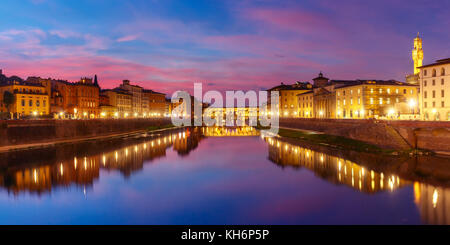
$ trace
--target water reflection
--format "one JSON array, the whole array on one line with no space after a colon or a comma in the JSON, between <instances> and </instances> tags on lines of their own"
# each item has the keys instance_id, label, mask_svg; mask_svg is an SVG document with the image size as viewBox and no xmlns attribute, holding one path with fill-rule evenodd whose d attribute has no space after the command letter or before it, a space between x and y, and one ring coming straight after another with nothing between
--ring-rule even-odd
<instances>
[{"instance_id":1,"label":"water reflection","mask_svg":"<svg viewBox=\"0 0 450 245\"><path fill-rule=\"evenodd\" d=\"M71 147L61 146L52 149L24 152L16 152L0 155L2 162L5 167L0 171L0 185L16 195L22 192L27 192L39 194L50 192L52 188L63 187L67 187L73 184L80 186L87 187L92 186L93 182L99 178L100 170L113 171L119 171L127 178L133 173L142 169L144 164L166 155L166 149L172 147L179 155L184 156L197 147L202 137L202 135L199 128L189 128L159 135L127 140L135 143L122 147L120 145L121 139L98 143L97 142L80 144ZM35 159L37 154L44 158L49 157L49 161L41 160L37 160L30 164L27 159ZM100 153L94 149L106 150ZM82 152L88 153L81 155ZM53 159L52 155L56 155Z\"/></svg>"},{"instance_id":2,"label":"water reflection","mask_svg":"<svg viewBox=\"0 0 450 245\"><path fill-rule=\"evenodd\" d=\"M54 189L61 188L69 189L72 185L81 188L93 188L94 182L102 177L100 171L119 172L126 178L143 169L145 164L152 164L157 159L166 157L169 148L183 158L188 157L206 137L260 136L258 131L250 127L232 128L219 127L209 128L202 127L172 130L167 132L125 139L115 139L71 145L62 145L45 149L0 154L0 186L9 193L16 196L22 193L30 193L38 196L51 193ZM266 143L268 152L264 152L262 147L260 154L267 155L269 160L280 167L295 170L306 170L314 173L317 177L335 185L345 186L354 190L360 195L373 196L384 193L391 193L410 188L413 192L413 199L408 203L415 203L423 223L432 224L450 224L450 184L450 159L425 157L412 158L404 157L392 157L338 150L324 146L313 145L283 138L270 138L261 136Z\"/></svg>"},{"instance_id":3,"label":"water reflection","mask_svg":"<svg viewBox=\"0 0 450 245\"><path fill-rule=\"evenodd\" d=\"M398 177L399 176L382 172L378 172L373 169L363 167L350 160L345 159L341 157L330 155L299 146L290 144L274 138L265 138L269 146L269 159L275 163L284 166L289 166L299 168L303 167L312 171L319 177L336 184L343 184L363 192L370 193L387 190L393 191L411 183Z\"/></svg>"},{"instance_id":4,"label":"water reflection","mask_svg":"<svg viewBox=\"0 0 450 245\"><path fill-rule=\"evenodd\" d=\"M403 179L398 175L388 171L394 169L399 169L401 165L415 165L416 168L409 172L415 172L423 166L419 166L418 159L406 159L398 158L388 159L384 156L385 162L383 168L389 172L380 171L380 168L376 163L373 169L369 167L362 166L350 160L339 156L344 152L334 151L335 155L312 150L294 143L290 143L283 139L279 138L264 138L269 147L269 159L276 164L284 167L288 166L296 169L305 168L315 173L315 175L332 183L345 185L359 191L371 194L384 191L394 191L399 188L413 185L415 201L414 201L418 208L423 222L429 224L450 224L450 188L444 187L439 187L426 183L421 183L417 181ZM363 152L357 157L360 161L365 162L369 165L377 162L372 155L368 155L370 160L365 159ZM430 165L436 159L424 158L422 164ZM446 169L450 168L450 160L445 158L439 159L441 165L443 161L447 163ZM410 179L416 177L407 171L399 171Z\"/></svg>"}]
</instances>

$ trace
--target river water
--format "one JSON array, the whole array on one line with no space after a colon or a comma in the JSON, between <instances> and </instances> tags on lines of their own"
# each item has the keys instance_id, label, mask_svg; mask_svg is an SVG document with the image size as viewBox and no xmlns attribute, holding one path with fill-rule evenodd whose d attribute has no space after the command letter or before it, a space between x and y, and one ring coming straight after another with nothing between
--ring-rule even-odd
<instances>
[{"instance_id":1,"label":"river water","mask_svg":"<svg viewBox=\"0 0 450 245\"><path fill-rule=\"evenodd\" d=\"M225 129L221 128L185 128L122 139L114 139L76 144L61 145L49 148L0 154L0 224L7 224L450 224L450 159L441 157L391 157L333 149L329 147L279 138L265 138L252 128Z\"/></svg>"}]
</instances>

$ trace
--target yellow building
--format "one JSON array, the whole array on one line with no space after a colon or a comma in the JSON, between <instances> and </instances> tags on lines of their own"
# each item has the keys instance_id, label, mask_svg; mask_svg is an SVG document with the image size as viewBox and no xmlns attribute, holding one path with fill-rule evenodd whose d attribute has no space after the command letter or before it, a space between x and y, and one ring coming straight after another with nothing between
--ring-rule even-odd
<instances>
[{"instance_id":1,"label":"yellow building","mask_svg":"<svg viewBox=\"0 0 450 245\"><path fill-rule=\"evenodd\" d=\"M373 118L400 119L419 119L418 96L418 86L392 80L385 81L381 80L357 80L350 83L335 87L336 95L336 118L360 119Z\"/></svg>"},{"instance_id":2,"label":"yellow building","mask_svg":"<svg viewBox=\"0 0 450 245\"><path fill-rule=\"evenodd\" d=\"M414 40L414 46L412 52L412 58L414 62L414 74L418 74L420 71L419 67L421 67L423 63L423 59L424 57L422 45L422 40L419 36L419 33L417 33L417 36Z\"/></svg>"},{"instance_id":3,"label":"yellow building","mask_svg":"<svg viewBox=\"0 0 450 245\"><path fill-rule=\"evenodd\" d=\"M310 118L314 117L313 108L313 100L314 102L313 95L313 91L309 91L311 92L308 92L300 94L297 95L298 107L298 117L305 118Z\"/></svg>"},{"instance_id":4,"label":"yellow building","mask_svg":"<svg viewBox=\"0 0 450 245\"><path fill-rule=\"evenodd\" d=\"M11 84L7 84L0 87L0 98L1 104L0 108L1 112L9 112L13 114L15 118L19 118L25 116L39 116L48 115L50 110L49 96L47 92L45 87L37 84L22 83L16 82L12 82ZM8 108L3 102L3 98L5 91L10 92L14 97L14 101Z\"/></svg>"},{"instance_id":5,"label":"yellow building","mask_svg":"<svg viewBox=\"0 0 450 245\"><path fill-rule=\"evenodd\" d=\"M108 97L109 105L115 108L114 117L126 118L131 117L133 116L132 97L133 95L127 91L121 89L115 88L117 89L109 90L104 90L102 91L102 95L106 95Z\"/></svg>"},{"instance_id":6,"label":"yellow building","mask_svg":"<svg viewBox=\"0 0 450 245\"><path fill-rule=\"evenodd\" d=\"M269 94L269 100L268 104L271 105L270 96L270 91L279 91L279 117L298 117L299 109L298 95L301 94L306 93L311 91L313 87L309 82L297 82L294 84L288 85L281 83L281 85L274 87L268 90Z\"/></svg>"}]
</instances>

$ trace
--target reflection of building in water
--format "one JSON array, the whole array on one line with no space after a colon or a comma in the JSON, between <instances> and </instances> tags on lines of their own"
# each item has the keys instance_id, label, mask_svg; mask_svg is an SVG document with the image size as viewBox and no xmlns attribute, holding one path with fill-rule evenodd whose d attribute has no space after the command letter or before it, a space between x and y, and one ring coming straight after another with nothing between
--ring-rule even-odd
<instances>
[{"instance_id":1,"label":"reflection of building in water","mask_svg":"<svg viewBox=\"0 0 450 245\"><path fill-rule=\"evenodd\" d=\"M173 145L173 149L181 155L188 153L198 145L198 142L201 138L200 130L193 129L187 129L180 131L174 131L156 138L148 139L140 143L102 153L98 153L90 156L76 156L68 160L56 160L51 163L42 163L31 166L18 167L12 166L4 171L0 171L0 184L15 194L25 191L40 194L44 192L50 191L55 187L67 187L73 184L84 186L91 186L94 180L99 178L100 173L100 169L113 170L118 170L126 177L130 176L133 172L142 170L144 163L166 155L166 149Z\"/></svg>"},{"instance_id":2,"label":"reflection of building in water","mask_svg":"<svg viewBox=\"0 0 450 245\"><path fill-rule=\"evenodd\" d=\"M242 127L204 127L202 128L203 134L204 135L208 137L215 137L236 136L257 136L259 135L259 131L249 126L246 126Z\"/></svg>"},{"instance_id":3,"label":"reflection of building in water","mask_svg":"<svg viewBox=\"0 0 450 245\"><path fill-rule=\"evenodd\" d=\"M302 147L293 145L273 138L265 138L269 146L269 159L275 163L282 166L304 167L315 172L315 174L328 181L334 183L344 184L358 190L368 193L373 193L385 190L393 190L408 184L410 182L400 179L398 176L381 172L377 172L373 170L365 168L355 163L345 159L310 150Z\"/></svg>"},{"instance_id":4,"label":"reflection of building in water","mask_svg":"<svg viewBox=\"0 0 450 245\"><path fill-rule=\"evenodd\" d=\"M450 225L450 188L438 187L426 184L415 182L414 185L414 190L415 202L418 207L419 211L421 215L421 220L427 224L442 225Z\"/></svg>"}]
</instances>

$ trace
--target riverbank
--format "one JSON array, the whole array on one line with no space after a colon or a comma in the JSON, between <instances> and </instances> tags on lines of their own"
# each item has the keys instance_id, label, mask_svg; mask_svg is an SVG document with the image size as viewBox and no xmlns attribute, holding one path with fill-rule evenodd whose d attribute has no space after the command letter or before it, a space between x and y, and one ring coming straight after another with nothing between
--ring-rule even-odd
<instances>
[{"instance_id":1,"label":"riverbank","mask_svg":"<svg viewBox=\"0 0 450 245\"><path fill-rule=\"evenodd\" d=\"M150 127L172 124L170 118L147 118L145 119L105 119L83 120L16 120L0 121L0 147L5 147L9 146L31 144L29 145L40 144L46 144L50 142L67 141L71 141L79 139L101 137L105 136L125 134L142 130L146 130Z\"/></svg>"},{"instance_id":2,"label":"riverbank","mask_svg":"<svg viewBox=\"0 0 450 245\"><path fill-rule=\"evenodd\" d=\"M178 129L184 127L176 127L171 124L164 125L156 126L151 126L146 129L121 133L109 134L97 136L92 136L75 138L56 140L45 142L12 145L4 146L0 146L0 153L15 151L28 150L50 147L57 145L73 144L91 141L107 140L112 139L126 138L133 137L141 135L145 133L153 133L162 132L168 130Z\"/></svg>"},{"instance_id":3,"label":"riverbank","mask_svg":"<svg viewBox=\"0 0 450 245\"><path fill-rule=\"evenodd\" d=\"M278 136L283 138L295 140L307 143L312 144L320 145L333 148L353 151L360 152L371 153L387 155L413 155L417 153L423 155L432 155L432 152L424 150L420 151L409 149L399 149L387 147L382 147L362 141L349 138L341 136L333 135L328 134L321 132L309 130L292 128L284 127L280 127L278 131ZM266 129L263 127L255 127L258 129Z\"/></svg>"},{"instance_id":4,"label":"riverbank","mask_svg":"<svg viewBox=\"0 0 450 245\"><path fill-rule=\"evenodd\" d=\"M385 149L392 149L403 152L432 152L443 154L450 154L450 126L450 122L407 121L392 121L370 120L336 119L292 118L280 118L279 124L281 128L290 128L315 131L334 136L338 136L363 142Z\"/></svg>"}]
</instances>

